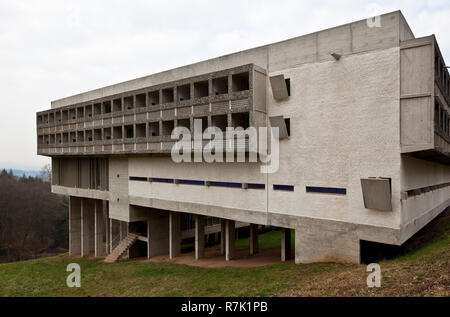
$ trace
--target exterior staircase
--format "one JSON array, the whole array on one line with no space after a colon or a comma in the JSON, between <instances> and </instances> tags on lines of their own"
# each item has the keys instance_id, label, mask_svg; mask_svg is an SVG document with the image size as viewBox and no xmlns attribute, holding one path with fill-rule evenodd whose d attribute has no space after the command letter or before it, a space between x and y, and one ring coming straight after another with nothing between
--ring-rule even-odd
<instances>
[{"instance_id":1,"label":"exterior staircase","mask_svg":"<svg viewBox=\"0 0 450 317\"><path fill-rule=\"evenodd\" d=\"M138 235L131 233L129 233L105 259L104 262L109 263L113 263L117 261L120 257L122 255L135 243L138 237Z\"/></svg>"}]
</instances>

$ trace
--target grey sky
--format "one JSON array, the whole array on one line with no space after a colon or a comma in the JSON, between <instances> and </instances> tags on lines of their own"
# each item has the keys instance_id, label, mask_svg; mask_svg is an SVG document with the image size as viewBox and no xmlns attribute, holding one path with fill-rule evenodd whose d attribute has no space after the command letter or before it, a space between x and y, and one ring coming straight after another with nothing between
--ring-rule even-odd
<instances>
[{"instance_id":1,"label":"grey sky","mask_svg":"<svg viewBox=\"0 0 450 317\"><path fill-rule=\"evenodd\" d=\"M240 50L278 41L379 14L401 9L416 37L436 34L445 60L450 64L450 38L447 33L450 28L450 0L380 1L307 1L291 0L215 1L209 0L191 1L110 1L34 1L0 0L0 146L0 167L29 168L38 169L50 160L36 155L35 112L50 108L50 101L93 89Z\"/></svg>"}]
</instances>

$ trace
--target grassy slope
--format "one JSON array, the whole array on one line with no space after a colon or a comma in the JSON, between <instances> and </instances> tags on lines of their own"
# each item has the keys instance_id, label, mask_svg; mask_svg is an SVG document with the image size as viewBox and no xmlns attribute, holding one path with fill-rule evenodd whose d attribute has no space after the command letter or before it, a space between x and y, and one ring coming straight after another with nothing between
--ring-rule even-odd
<instances>
[{"instance_id":1,"label":"grassy slope","mask_svg":"<svg viewBox=\"0 0 450 317\"><path fill-rule=\"evenodd\" d=\"M8 264L0 264L0 296L450 296L449 260L450 256L450 216L439 218L428 231L427 235L416 237L414 244L414 251L394 260L380 262L382 273L382 287L378 289L367 289L366 284L367 273L364 265L324 263L303 265L281 264L249 269L208 269L168 264L148 263L140 261L134 261L106 264L99 260L72 259L65 255L55 257ZM66 265L72 262L80 263L82 271L82 288L67 288L66 283ZM266 247L279 246L280 232L271 232L260 236L260 244ZM236 247L243 248L248 244L248 239L241 239Z\"/></svg>"}]
</instances>

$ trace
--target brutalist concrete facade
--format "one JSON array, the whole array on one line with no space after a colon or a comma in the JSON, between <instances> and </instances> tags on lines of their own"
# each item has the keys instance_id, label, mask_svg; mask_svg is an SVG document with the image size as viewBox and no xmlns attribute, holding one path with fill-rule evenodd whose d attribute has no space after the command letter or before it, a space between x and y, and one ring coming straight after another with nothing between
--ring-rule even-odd
<instances>
[{"instance_id":1,"label":"brutalist concrete facade","mask_svg":"<svg viewBox=\"0 0 450 317\"><path fill-rule=\"evenodd\" d=\"M289 235L295 233L295 263L323 261L360 262L362 240L400 246L450 205L450 155L449 76L434 36L415 38L401 12L381 15L378 25L363 20L323 31L209 60L54 101L50 109L37 113L38 154L52 156L52 192L70 196L70 243L72 255L102 254L100 236L106 236L107 254L130 232L139 233L139 241L149 257L160 254L178 255L182 235L181 214L195 214L196 258L204 256L205 217L221 218L218 230L222 232L222 249L227 260L234 259L235 222L251 226L252 253L257 249L257 225L270 225L283 228L281 259L286 260L290 255ZM193 119L202 119L204 126L233 127L263 127L282 123L289 136L280 140L280 167L274 174L261 174L260 163L174 163L169 154L175 141L170 139L170 131L178 125L193 130ZM128 249L126 257L139 251Z\"/></svg>"}]
</instances>

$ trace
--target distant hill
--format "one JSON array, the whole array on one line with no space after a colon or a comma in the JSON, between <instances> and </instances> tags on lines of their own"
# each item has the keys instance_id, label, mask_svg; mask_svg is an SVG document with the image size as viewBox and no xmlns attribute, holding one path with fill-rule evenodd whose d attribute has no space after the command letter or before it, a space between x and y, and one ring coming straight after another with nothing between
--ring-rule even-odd
<instances>
[{"instance_id":1,"label":"distant hill","mask_svg":"<svg viewBox=\"0 0 450 317\"><path fill-rule=\"evenodd\" d=\"M30 177L28 176L34 177L38 177L41 175L41 171L33 170L26 170L16 169L12 169L13 175L21 177L22 176L25 174L26 177ZM8 168L0 168L0 171L4 169L8 172L11 170Z\"/></svg>"}]
</instances>

